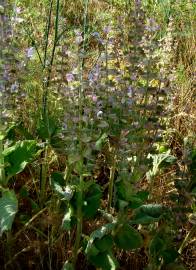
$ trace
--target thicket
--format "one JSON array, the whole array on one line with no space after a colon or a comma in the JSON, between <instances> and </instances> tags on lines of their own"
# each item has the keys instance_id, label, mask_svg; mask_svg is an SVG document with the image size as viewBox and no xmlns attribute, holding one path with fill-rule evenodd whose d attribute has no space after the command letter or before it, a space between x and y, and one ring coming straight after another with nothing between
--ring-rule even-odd
<instances>
[{"instance_id":1,"label":"thicket","mask_svg":"<svg viewBox=\"0 0 196 270\"><path fill-rule=\"evenodd\" d=\"M0 266L4 269L61 269L65 270L80 269L101 269L105 270L128 269L168 270L173 269L195 269L196 265L195 242L196 224L195 200L196 190L196 157L195 138L196 124L195 87L196 65L195 57L196 3L190 0L112 0L43 0L39 1L15 0L2 0L0 4L1 51L0 66L0 251Z\"/></svg>"}]
</instances>

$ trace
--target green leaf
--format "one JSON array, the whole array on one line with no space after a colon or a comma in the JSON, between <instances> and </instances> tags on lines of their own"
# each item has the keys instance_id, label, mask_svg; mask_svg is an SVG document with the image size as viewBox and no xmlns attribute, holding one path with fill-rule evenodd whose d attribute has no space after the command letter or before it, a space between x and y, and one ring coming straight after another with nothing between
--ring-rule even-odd
<instances>
[{"instance_id":1,"label":"green leaf","mask_svg":"<svg viewBox=\"0 0 196 270\"><path fill-rule=\"evenodd\" d=\"M94 244L99 251L103 252L111 249L113 245L113 239L111 235L108 235L104 236L104 237L100 239L96 239L94 242Z\"/></svg>"},{"instance_id":2,"label":"green leaf","mask_svg":"<svg viewBox=\"0 0 196 270\"><path fill-rule=\"evenodd\" d=\"M99 252L98 248L96 248L94 244L95 240L100 239L101 239L105 236L110 234L115 227L115 224L113 223L109 223L104 225L98 229L92 232L88 241L87 246L85 252L86 253L88 257L95 253L98 254Z\"/></svg>"},{"instance_id":3,"label":"green leaf","mask_svg":"<svg viewBox=\"0 0 196 270\"><path fill-rule=\"evenodd\" d=\"M129 181L126 179L124 179L116 183L117 192L119 199L124 200L128 202L132 200L131 199L133 194L133 184Z\"/></svg>"},{"instance_id":4,"label":"green leaf","mask_svg":"<svg viewBox=\"0 0 196 270\"><path fill-rule=\"evenodd\" d=\"M100 151L104 145L107 141L108 139L108 135L105 133L103 133L100 138L96 141L95 146L96 150Z\"/></svg>"},{"instance_id":5,"label":"green leaf","mask_svg":"<svg viewBox=\"0 0 196 270\"><path fill-rule=\"evenodd\" d=\"M102 252L104 253L99 253L98 255L90 257L89 259L92 264L98 268L102 269L103 270L115 270L117 269L119 265L118 262L112 253L113 252Z\"/></svg>"},{"instance_id":6,"label":"green leaf","mask_svg":"<svg viewBox=\"0 0 196 270\"><path fill-rule=\"evenodd\" d=\"M161 217L164 212L165 212L165 208L161 205L157 204L150 204L146 205L143 205L136 209L134 213L133 220L129 223L132 224L148 224L153 222L157 222Z\"/></svg>"},{"instance_id":7,"label":"green leaf","mask_svg":"<svg viewBox=\"0 0 196 270\"><path fill-rule=\"evenodd\" d=\"M74 195L75 191L75 186L73 185L64 185L65 183L64 177L62 173L60 172L53 172L51 176L51 185L53 190L60 196L62 200L69 201L71 200Z\"/></svg>"},{"instance_id":8,"label":"green leaf","mask_svg":"<svg viewBox=\"0 0 196 270\"><path fill-rule=\"evenodd\" d=\"M149 247L149 252L151 256L157 259L158 262L158 258L162 256L160 255L162 251L166 248L166 242L158 235L160 234L156 234L151 241Z\"/></svg>"},{"instance_id":9,"label":"green leaf","mask_svg":"<svg viewBox=\"0 0 196 270\"><path fill-rule=\"evenodd\" d=\"M67 261L66 261L63 266L62 270L74 270L74 268L73 264L72 264Z\"/></svg>"},{"instance_id":10,"label":"green leaf","mask_svg":"<svg viewBox=\"0 0 196 270\"><path fill-rule=\"evenodd\" d=\"M121 249L128 250L140 248L143 244L143 240L142 237L138 231L129 225L128 224L124 224L120 226L115 234L114 239L115 242L117 246Z\"/></svg>"},{"instance_id":11,"label":"green leaf","mask_svg":"<svg viewBox=\"0 0 196 270\"><path fill-rule=\"evenodd\" d=\"M69 207L66 212L64 216L62 221L62 225L61 225L64 230L70 230L71 228L72 215L73 215L71 207Z\"/></svg>"},{"instance_id":12,"label":"green leaf","mask_svg":"<svg viewBox=\"0 0 196 270\"><path fill-rule=\"evenodd\" d=\"M51 175L51 183L53 184L55 182L62 186L65 184L64 176L62 172L53 172Z\"/></svg>"},{"instance_id":13,"label":"green leaf","mask_svg":"<svg viewBox=\"0 0 196 270\"><path fill-rule=\"evenodd\" d=\"M2 196L0 199L0 235L2 235L4 231L8 231L11 230L12 225L16 212L17 214L18 208L18 202L15 194L14 191L10 190L9 190L2 192Z\"/></svg>"},{"instance_id":14,"label":"green leaf","mask_svg":"<svg viewBox=\"0 0 196 270\"><path fill-rule=\"evenodd\" d=\"M94 183L89 187L89 188L85 195L84 199L83 212L84 216L87 218L93 218L96 213L98 208L99 208L102 195L101 189L99 185Z\"/></svg>"},{"instance_id":15,"label":"green leaf","mask_svg":"<svg viewBox=\"0 0 196 270\"><path fill-rule=\"evenodd\" d=\"M47 120L49 121L43 120L42 120L38 123L37 132L40 138L44 140L46 139L50 139L52 137L56 134L57 134L58 130L58 125L56 124L58 124L56 120L51 117ZM48 125L46 124L47 122L48 124Z\"/></svg>"},{"instance_id":16,"label":"green leaf","mask_svg":"<svg viewBox=\"0 0 196 270\"><path fill-rule=\"evenodd\" d=\"M161 253L161 254L163 258L165 264L168 264L173 262L178 258L179 254L176 249L172 248L168 248Z\"/></svg>"},{"instance_id":17,"label":"green leaf","mask_svg":"<svg viewBox=\"0 0 196 270\"><path fill-rule=\"evenodd\" d=\"M159 154L154 154L156 155L149 154L148 156L149 160L151 157L153 161L153 169L148 172L147 173L147 177L150 181L150 179L158 174L160 168L163 167L173 164L178 159L170 154L170 150L167 151L167 152Z\"/></svg>"},{"instance_id":18,"label":"green leaf","mask_svg":"<svg viewBox=\"0 0 196 270\"><path fill-rule=\"evenodd\" d=\"M19 141L14 145L4 150L3 153L5 164L9 164L5 167L6 176L9 178L23 171L27 164L31 162L36 156L38 153L39 148L37 145L36 141L32 140L26 140L24 141Z\"/></svg>"},{"instance_id":19,"label":"green leaf","mask_svg":"<svg viewBox=\"0 0 196 270\"><path fill-rule=\"evenodd\" d=\"M75 187L72 185L62 186L56 182L53 182L53 185L52 185L55 191L62 199L62 200L69 201L71 200L73 196L75 191Z\"/></svg>"}]
</instances>

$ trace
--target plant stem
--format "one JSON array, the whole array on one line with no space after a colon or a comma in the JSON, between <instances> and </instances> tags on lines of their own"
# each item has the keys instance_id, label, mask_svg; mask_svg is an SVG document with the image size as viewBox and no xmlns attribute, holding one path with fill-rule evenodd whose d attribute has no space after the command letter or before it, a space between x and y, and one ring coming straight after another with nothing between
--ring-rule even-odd
<instances>
[{"instance_id":1,"label":"plant stem","mask_svg":"<svg viewBox=\"0 0 196 270\"><path fill-rule=\"evenodd\" d=\"M55 52L57 44L58 36L58 32L59 18L59 14L60 0L57 0L56 9L55 29L55 32L53 46L51 58L48 70L48 74L44 89L43 98L42 103L43 101L43 118L46 122L47 126L48 124L48 111L47 107L48 95L48 89L50 84L52 68L54 60ZM45 53L47 53L47 46L45 49ZM48 35L49 33L49 28L48 30Z\"/></svg>"},{"instance_id":2,"label":"plant stem","mask_svg":"<svg viewBox=\"0 0 196 270\"><path fill-rule=\"evenodd\" d=\"M50 3L49 14L47 23L46 27L45 40L44 56L44 62L43 60L44 68L46 67L47 53L48 47L49 35L51 23L52 14L53 0L51 0Z\"/></svg>"},{"instance_id":3,"label":"plant stem","mask_svg":"<svg viewBox=\"0 0 196 270\"><path fill-rule=\"evenodd\" d=\"M114 181L114 177L116 168L116 156L115 151L114 149L114 154L113 163L110 169L109 185L108 200L108 202L107 211L110 212L112 204L113 196Z\"/></svg>"},{"instance_id":4,"label":"plant stem","mask_svg":"<svg viewBox=\"0 0 196 270\"><path fill-rule=\"evenodd\" d=\"M77 214L76 212L77 218L77 224L76 233L75 244L73 250L73 262L74 268L75 270L78 254L78 250L79 252L81 238L82 234L83 224L83 215L82 211L83 199L83 188L84 184L83 183L84 179L83 172L83 155L82 157L83 145L81 140L82 130L82 119L83 99L83 93L84 91L83 78L84 60L84 54L81 62L81 72L80 81L81 85L79 89L79 128L78 133L79 149L81 156L81 169L80 173L79 190L77 198ZM84 35L83 42L83 55L84 53L85 55L86 41L87 19L88 13L88 8L89 0L84 0L84 10L83 31Z\"/></svg>"},{"instance_id":5,"label":"plant stem","mask_svg":"<svg viewBox=\"0 0 196 270\"><path fill-rule=\"evenodd\" d=\"M77 223L76 234L75 243L73 251L73 261L74 269L76 266L77 259L78 255L78 251L80 246L81 234L82 236L83 220L82 208L83 202L83 175L80 175L80 191L78 192L77 203Z\"/></svg>"},{"instance_id":6,"label":"plant stem","mask_svg":"<svg viewBox=\"0 0 196 270\"><path fill-rule=\"evenodd\" d=\"M0 185L1 185L3 186L7 184L6 177L5 177L4 162L4 158L2 152L3 154L3 140L0 139Z\"/></svg>"},{"instance_id":7,"label":"plant stem","mask_svg":"<svg viewBox=\"0 0 196 270\"><path fill-rule=\"evenodd\" d=\"M180 247L178 251L179 254L181 254L184 248L190 239L192 237L193 237L196 232L196 225L193 225L193 226L186 236Z\"/></svg>"},{"instance_id":8,"label":"plant stem","mask_svg":"<svg viewBox=\"0 0 196 270\"><path fill-rule=\"evenodd\" d=\"M40 195L40 203L42 207L43 207L45 199L46 188L47 176L47 172L48 168L46 167L48 167L47 162L48 146L46 146L45 151L44 160L42 164L41 177Z\"/></svg>"}]
</instances>

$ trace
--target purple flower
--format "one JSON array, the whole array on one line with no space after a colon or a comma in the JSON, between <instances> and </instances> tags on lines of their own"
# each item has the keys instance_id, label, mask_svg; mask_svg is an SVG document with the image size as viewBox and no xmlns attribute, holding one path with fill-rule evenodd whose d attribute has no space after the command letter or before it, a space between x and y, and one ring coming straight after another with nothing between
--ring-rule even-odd
<instances>
[{"instance_id":1,"label":"purple flower","mask_svg":"<svg viewBox=\"0 0 196 270\"><path fill-rule=\"evenodd\" d=\"M16 14L20 14L21 12L21 8L19 7L15 7L14 10Z\"/></svg>"},{"instance_id":2,"label":"purple flower","mask_svg":"<svg viewBox=\"0 0 196 270\"><path fill-rule=\"evenodd\" d=\"M103 31L106 35L107 34L111 31L111 26L107 25L109 26L104 27Z\"/></svg>"},{"instance_id":3,"label":"purple flower","mask_svg":"<svg viewBox=\"0 0 196 270\"><path fill-rule=\"evenodd\" d=\"M67 73L66 76L67 82L72 82L74 79L74 75L71 73Z\"/></svg>"},{"instance_id":4,"label":"purple flower","mask_svg":"<svg viewBox=\"0 0 196 270\"><path fill-rule=\"evenodd\" d=\"M33 47L31 47L27 49L27 57L31 59L34 55L35 53L35 48Z\"/></svg>"},{"instance_id":5,"label":"purple flower","mask_svg":"<svg viewBox=\"0 0 196 270\"><path fill-rule=\"evenodd\" d=\"M97 32L93 32L91 35L94 37L99 39L100 38L100 34Z\"/></svg>"},{"instance_id":6,"label":"purple flower","mask_svg":"<svg viewBox=\"0 0 196 270\"><path fill-rule=\"evenodd\" d=\"M147 22L146 27L145 27L147 31L152 32L153 32L157 31L160 27L153 18L151 18L147 20Z\"/></svg>"},{"instance_id":7,"label":"purple flower","mask_svg":"<svg viewBox=\"0 0 196 270\"><path fill-rule=\"evenodd\" d=\"M13 93L18 91L19 85L16 81L15 83L11 85L11 92Z\"/></svg>"},{"instance_id":8,"label":"purple flower","mask_svg":"<svg viewBox=\"0 0 196 270\"><path fill-rule=\"evenodd\" d=\"M133 89L130 85L128 88L128 94L127 92L128 97L132 98L133 96Z\"/></svg>"},{"instance_id":9,"label":"purple flower","mask_svg":"<svg viewBox=\"0 0 196 270\"><path fill-rule=\"evenodd\" d=\"M83 39L82 34L83 33L77 30L76 30L74 31L76 35L76 39L75 40L76 44L80 45L78 44L82 43Z\"/></svg>"}]
</instances>

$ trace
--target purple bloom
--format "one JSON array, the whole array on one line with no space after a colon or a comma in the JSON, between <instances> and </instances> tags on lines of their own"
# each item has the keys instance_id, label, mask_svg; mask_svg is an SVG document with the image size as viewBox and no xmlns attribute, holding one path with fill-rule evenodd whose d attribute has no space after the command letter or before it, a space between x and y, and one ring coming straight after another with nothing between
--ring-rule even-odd
<instances>
[{"instance_id":1,"label":"purple bloom","mask_svg":"<svg viewBox=\"0 0 196 270\"><path fill-rule=\"evenodd\" d=\"M91 35L94 37L99 39L100 38L100 34L97 32L93 32Z\"/></svg>"},{"instance_id":2,"label":"purple bloom","mask_svg":"<svg viewBox=\"0 0 196 270\"><path fill-rule=\"evenodd\" d=\"M107 34L111 31L111 26L107 25L109 26L104 27L103 31L106 35Z\"/></svg>"},{"instance_id":3,"label":"purple bloom","mask_svg":"<svg viewBox=\"0 0 196 270\"><path fill-rule=\"evenodd\" d=\"M16 81L15 83L11 85L11 92L13 93L18 91L19 85Z\"/></svg>"},{"instance_id":4,"label":"purple bloom","mask_svg":"<svg viewBox=\"0 0 196 270\"><path fill-rule=\"evenodd\" d=\"M146 28L146 30L150 32L154 32L158 30L160 27L153 18L151 18L147 20L147 24L145 28Z\"/></svg>"},{"instance_id":5,"label":"purple bloom","mask_svg":"<svg viewBox=\"0 0 196 270\"><path fill-rule=\"evenodd\" d=\"M132 98L133 96L133 89L130 85L128 88L128 94L127 92L128 97Z\"/></svg>"},{"instance_id":6,"label":"purple bloom","mask_svg":"<svg viewBox=\"0 0 196 270\"><path fill-rule=\"evenodd\" d=\"M71 73L67 73L66 76L67 82L72 82L74 79L74 75Z\"/></svg>"},{"instance_id":7,"label":"purple bloom","mask_svg":"<svg viewBox=\"0 0 196 270\"><path fill-rule=\"evenodd\" d=\"M75 40L76 44L80 45L78 44L82 43L83 39L82 34L83 33L77 30L76 30L74 31L76 35L76 39Z\"/></svg>"},{"instance_id":8,"label":"purple bloom","mask_svg":"<svg viewBox=\"0 0 196 270\"><path fill-rule=\"evenodd\" d=\"M35 48L33 47L31 47L27 49L27 57L31 59L34 55L35 53Z\"/></svg>"}]
</instances>

